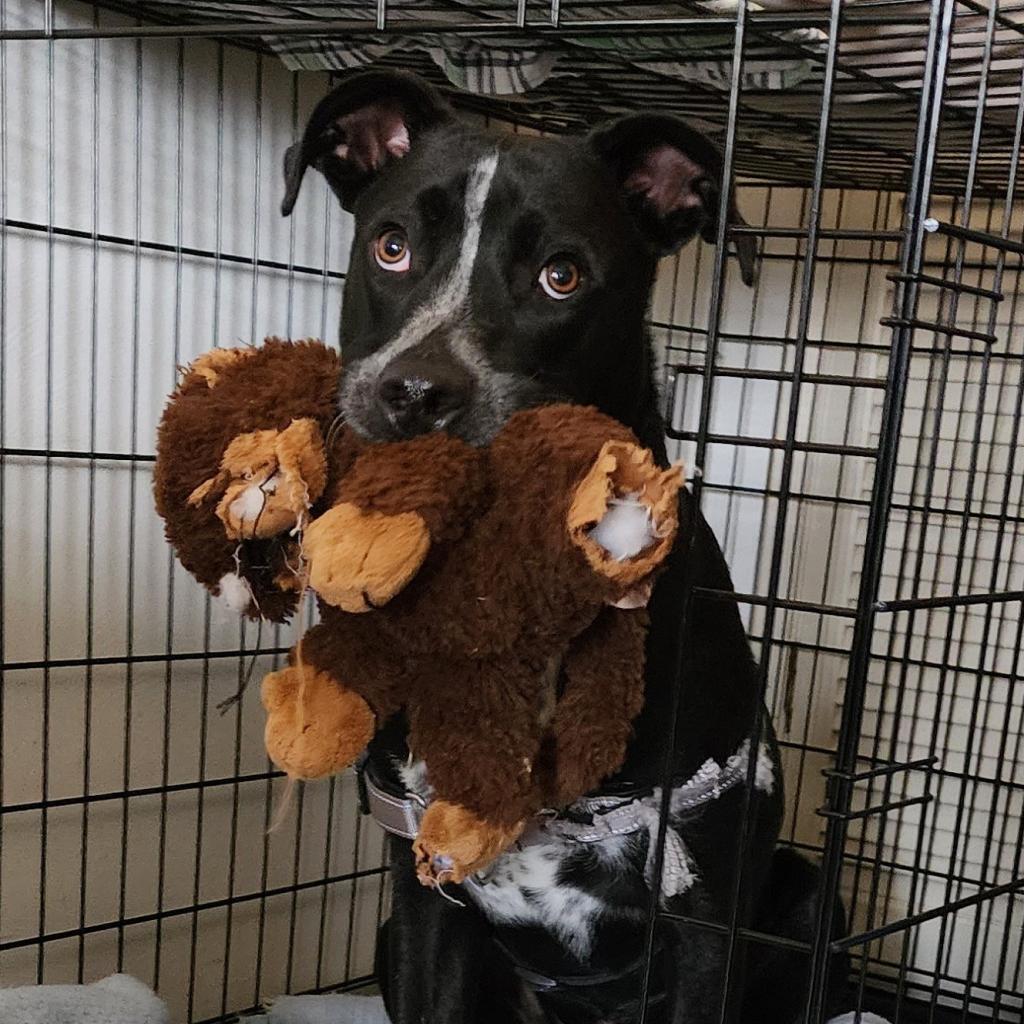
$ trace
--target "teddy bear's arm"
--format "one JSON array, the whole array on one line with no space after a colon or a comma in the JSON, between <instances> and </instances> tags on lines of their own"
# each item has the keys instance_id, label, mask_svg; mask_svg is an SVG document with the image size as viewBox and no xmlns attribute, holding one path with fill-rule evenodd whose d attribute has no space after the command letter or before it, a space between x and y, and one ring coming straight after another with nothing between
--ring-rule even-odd
<instances>
[{"instance_id":1,"label":"teddy bear's arm","mask_svg":"<svg viewBox=\"0 0 1024 1024\"><path fill-rule=\"evenodd\" d=\"M433 433L408 440L368 446L360 455L337 489L335 500L354 504L362 511L391 516L414 512L423 518L433 543L459 538L485 499L486 478L484 452L456 438L440 433Z\"/></svg>"},{"instance_id":2,"label":"teddy bear's arm","mask_svg":"<svg viewBox=\"0 0 1024 1024\"><path fill-rule=\"evenodd\" d=\"M642 708L644 693L644 675L647 616L646 609L624 610L606 607L585 633L573 641L563 661L564 690L555 708L540 770L546 805L561 808L596 788L602 781L621 766L632 730L632 723Z\"/></svg>"},{"instance_id":3,"label":"teddy bear's arm","mask_svg":"<svg viewBox=\"0 0 1024 1024\"><path fill-rule=\"evenodd\" d=\"M525 410L514 415L492 445L493 472L502 490L495 508L521 510L516 530L539 556L535 559L540 585L570 590L574 601L616 602L633 597L633 590L650 580L671 549L677 525L677 495L683 479L678 468L662 468L626 427L593 408L561 404ZM626 528L605 531L626 546L620 551L609 551L596 528L605 523ZM631 528L634 522L640 522L639 541Z\"/></svg>"},{"instance_id":4,"label":"teddy bear's arm","mask_svg":"<svg viewBox=\"0 0 1024 1024\"><path fill-rule=\"evenodd\" d=\"M457 439L438 433L409 440L368 446L331 491L330 508L313 523L305 535L304 552L309 564L311 586L326 603L348 612L362 612L386 603L402 590L420 568L432 544L454 541L464 532L487 497L484 454Z\"/></svg>"}]
</instances>

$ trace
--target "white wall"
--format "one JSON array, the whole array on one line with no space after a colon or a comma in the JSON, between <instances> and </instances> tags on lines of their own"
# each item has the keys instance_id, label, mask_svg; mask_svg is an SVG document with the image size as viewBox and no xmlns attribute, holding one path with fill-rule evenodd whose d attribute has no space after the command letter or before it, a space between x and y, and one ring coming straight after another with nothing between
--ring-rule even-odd
<instances>
[{"instance_id":1,"label":"white wall","mask_svg":"<svg viewBox=\"0 0 1024 1024\"><path fill-rule=\"evenodd\" d=\"M378 876L323 886L317 880L380 865L381 836L358 818L352 780L310 788L273 836L264 835L283 784L267 782L257 681L274 659L260 657L253 683L239 707L221 717L214 706L236 689L249 658L203 658L203 651L253 650L258 634L203 598L196 584L173 564L152 505L149 463L44 456L45 451L152 455L157 418L180 365L208 347L258 341L266 334L336 338L341 282L335 278L80 239L12 227L3 234L1 434L4 448L28 450L2 462L3 700L2 847L0 851L0 943L91 927L90 934L0 951L1 983L92 979L122 967L159 986L176 1020L199 1020L255 1004L261 996L337 983L369 973L381 888ZM10 43L3 45L3 214L6 219L301 266L344 271L349 225L316 175L311 178L290 221L279 216L281 155L327 79L286 73L277 61L234 49L201 41ZM37 4L6 3L8 29L36 19ZM115 922L196 906L212 907L120 929ZM61 23L89 25L92 8L60 4ZM262 648L287 647L295 631L263 630ZM255 898L295 883L313 883L293 894ZM64 800L45 814L18 806ZM42 660L75 663L42 671ZM179 786L164 799L152 791Z\"/></svg>"}]
</instances>

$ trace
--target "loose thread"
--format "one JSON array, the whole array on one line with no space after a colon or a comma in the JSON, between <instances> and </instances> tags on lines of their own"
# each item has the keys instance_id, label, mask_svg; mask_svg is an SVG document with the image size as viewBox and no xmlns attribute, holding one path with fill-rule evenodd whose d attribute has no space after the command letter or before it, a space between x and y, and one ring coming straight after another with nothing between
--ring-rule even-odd
<instances>
[{"instance_id":1,"label":"loose thread","mask_svg":"<svg viewBox=\"0 0 1024 1024\"><path fill-rule=\"evenodd\" d=\"M289 775L286 781L286 785L283 796L274 813L271 823L266 832L268 836L278 831L286 819L291 808L298 780L294 777Z\"/></svg>"},{"instance_id":2,"label":"loose thread","mask_svg":"<svg viewBox=\"0 0 1024 1024\"><path fill-rule=\"evenodd\" d=\"M446 892L444 888L446 876L450 877L453 873L448 870L440 872L437 877L434 888L446 901L465 909L466 904Z\"/></svg>"},{"instance_id":3,"label":"loose thread","mask_svg":"<svg viewBox=\"0 0 1024 1024\"><path fill-rule=\"evenodd\" d=\"M257 632L255 648L239 689L232 695L216 705L216 709L223 715L234 705L241 700L254 675L257 660L261 654L263 621L261 617L257 622Z\"/></svg>"}]
</instances>

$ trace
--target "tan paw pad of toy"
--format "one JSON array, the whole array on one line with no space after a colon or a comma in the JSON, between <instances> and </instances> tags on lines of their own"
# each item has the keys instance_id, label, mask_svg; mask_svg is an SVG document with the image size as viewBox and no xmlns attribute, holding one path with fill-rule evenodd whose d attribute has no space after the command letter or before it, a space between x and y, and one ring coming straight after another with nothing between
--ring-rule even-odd
<instances>
[{"instance_id":1,"label":"tan paw pad of toy","mask_svg":"<svg viewBox=\"0 0 1024 1024\"><path fill-rule=\"evenodd\" d=\"M344 503L328 510L311 523L304 535L304 553L309 565L309 585L328 604L351 613L365 612L385 604L401 591L422 565L430 546L430 535L424 519L416 511L387 515L375 511L363 512L356 505Z\"/></svg>"},{"instance_id":2,"label":"tan paw pad of toy","mask_svg":"<svg viewBox=\"0 0 1024 1024\"><path fill-rule=\"evenodd\" d=\"M270 759L293 778L314 779L335 774L352 764L372 738L376 727L375 716L364 699L326 674L304 664L294 664L265 676L261 686L261 698L266 713L265 742Z\"/></svg>"},{"instance_id":3,"label":"tan paw pad of toy","mask_svg":"<svg viewBox=\"0 0 1024 1024\"><path fill-rule=\"evenodd\" d=\"M509 827L485 821L464 807L439 800L431 804L426 810L413 848L418 876L422 884L429 886L450 883L459 884L472 874L488 865L521 835L526 824L525 820Z\"/></svg>"}]
</instances>

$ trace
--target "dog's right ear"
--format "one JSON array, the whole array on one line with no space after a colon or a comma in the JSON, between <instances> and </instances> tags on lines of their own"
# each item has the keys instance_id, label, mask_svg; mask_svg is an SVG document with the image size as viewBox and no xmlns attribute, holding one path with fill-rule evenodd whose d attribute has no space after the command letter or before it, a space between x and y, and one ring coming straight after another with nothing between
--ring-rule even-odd
<instances>
[{"instance_id":1,"label":"dog's right ear","mask_svg":"<svg viewBox=\"0 0 1024 1024\"><path fill-rule=\"evenodd\" d=\"M421 132L450 120L454 116L452 110L437 92L421 78L411 73L385 71L363 73L347 79L319 102L310 116L300 141L291 146L285 154L284 171L286 189L281 212L286 216L292 212L307 166L314 166L322 173L345 209L350 211L360 191L387 162L405 156Z\"/></svg>"}]
</instances>

